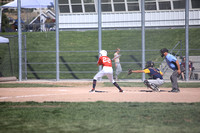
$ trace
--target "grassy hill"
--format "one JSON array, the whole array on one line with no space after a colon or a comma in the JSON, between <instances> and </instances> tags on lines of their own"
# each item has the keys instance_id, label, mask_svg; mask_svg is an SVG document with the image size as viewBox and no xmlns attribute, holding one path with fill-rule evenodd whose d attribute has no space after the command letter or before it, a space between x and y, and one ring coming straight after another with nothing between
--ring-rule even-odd
<instances>
[{"instance_id":1,"label":"grassy hill","mask_svg":"<svg viewBox=\"0 0 200 133\"><path fill-rule=\"evenodd\" d=\"M60 79L91 79L99 69L96 65L98 54L98 31L61 31L59 36L60 56ZM56 36L55 32L28 32L22 34L26 35L27 45L27 59L29 64L27 68L28 72L28 79L33 79L37 78L42 79L56 79L56 72ZM122 57L121 58L121 64L124 72L120 74L120 78L141 78L141 74L135 74L131 76L127 77L126 71L130 68L135 69L141 69L141 61L142 57L141 48L141 30L102 30L102 49L109 51L108 56L113 59L114 50L119 47L121 50ZM146 47L146 60L151 60L155 62L157 67L162 60L159 53L160 49L165 47L171 50L178 42L178 41L182 40L182 48L185 48L185 29L151 29L146 31L146 41L145 39ZM200 34L200 28L193 28L189 30L189 49L200 49L200 39L198 35ZM8 56L5 57L6 53L4 52L9 50L5 45L3 47L1 44L0 54L1 62L8 60ZM190 51L189 55L199 55L199 51ZM17 46L17 39L11 40L11 45ZM18 76L17 71L18 66L15 62L15 75ZM18 33L4 33L3 35L12 35ZM13 59L17 63L17 54ZM181 49L181 46L177 47ZM17 49L15 47L15 52ZM185 53L183 50L183 55ZM2 62L0 66L1 69ZM4 73L2 69L0 70Z\"/></svg>"}]
</instances>

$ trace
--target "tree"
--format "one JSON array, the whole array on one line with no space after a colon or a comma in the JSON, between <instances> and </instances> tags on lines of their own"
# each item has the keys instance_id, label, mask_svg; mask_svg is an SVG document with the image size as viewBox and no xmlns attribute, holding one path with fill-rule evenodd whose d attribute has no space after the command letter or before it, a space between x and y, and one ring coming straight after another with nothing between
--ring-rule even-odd
<instances>
[{"instance_id":1,"label":"tree","mask_svg":"<svg viewBox=\"0 0 200 133\"><path fill-rule=\"evenodd\" d=\"M10 28L9 24L9 20L5 14L6 13L2 13L2 30L0 31L5 32L6 30L6 29Z\"/></svg>"}]
</instances>

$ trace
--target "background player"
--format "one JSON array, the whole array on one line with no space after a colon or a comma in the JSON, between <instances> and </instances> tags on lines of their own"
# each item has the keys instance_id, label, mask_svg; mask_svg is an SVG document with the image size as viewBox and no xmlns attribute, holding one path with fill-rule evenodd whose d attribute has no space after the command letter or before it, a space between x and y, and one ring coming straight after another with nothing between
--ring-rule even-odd
<instances>
[{"instance_id":1,"label":"background player","mask_svg":"<svg viewBox=\"0 0 200 133\"><path fill-rule=\"evenodd\" d=\"M147 80L147 78L144 82L145 85L150 88L154 91L161 91L159 90L159 86L161 86L164 82L163 78L163 74L159 69L155 68L154 67L154 62L150 61L147 61L146 66L147 67L143 70L131 70L131 68L128 72L128 76L129 75L132 73L145 73L149 75L150 77L151 78Z\"/></svg>"},{"instance_id":2,"label":"background player","mask_svg":"<svg viewBox=\"0 0 200 133\"><path fill-rule=\"evenodd\" d=\"M170 78L172 85L172 90L168 92L180 92L180 90L178 84L177 79L180 75L182 70L183 72L184 70L184 68L180 64L176 57L169 53L168 54L168 49L164 48L160 50L161 57L165 57L165 59L168 65L173 71L172 76L171 74Z\"/></svg>"},{"instance_id":3,"label":"background player","mask_svg":"<svg viewBox=\"0 0 200 133\"><path fill-rule=\"evenodd\" d=\"M114 58L111 60L114 60L115 64L116 71L115 72L115 80L118 80L118 75L122 72L122 68L120 62L120 56L122 56L118 53L120 53L120 49L118 48L117 48L115 53L114 54Z\"/></svg>"},{"instance_id":4,"label":"background player","mask_svg":"<svg viewBox=\"0 0 200 133\"><path fill-rule=\"evenodd\" d=\"M113 72L111 59L107 56L107 51L103 50L100 51L100 56L98 62L97 61L97 66L102 65L103 67L103 69L96 74L93 79L93 87L91 91L89 92L95 92L95 90L97 79L98 79L104 76L107 76L110 81L111 82L112 82L114 86L116 86L119 90L119 92L123 92L123 91L118 84L114 81L113 76Z\"/></svg>"}]
</instances>

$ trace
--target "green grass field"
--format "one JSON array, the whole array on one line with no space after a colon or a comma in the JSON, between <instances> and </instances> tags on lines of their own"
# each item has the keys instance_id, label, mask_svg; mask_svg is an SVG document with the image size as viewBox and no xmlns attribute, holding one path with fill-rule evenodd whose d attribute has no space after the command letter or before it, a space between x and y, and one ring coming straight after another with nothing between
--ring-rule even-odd
<instances>
[{"instance_id":1,"label":"green grass field","mask_svg":"<svg viewBox=\"0 0 200 133\"><path fill-rule=\"evenodd\" d=\"M124 103L102 102L98 102L74 103L52 102L39 103L31 102L20 103L0 102L0 133L9 133L13 132L17 133L38 132L36 133L44 132L61 133L59 132L76 133L198 133L200 130L200 103Z\"/></svg>"},{"instance_id":2,"label":"green grass field","mask_svg":"<svg viewBox=\"0 0 200 133\"><path fill-rule=\"evenodd\" d=\"M28 88L29 87L67 87L80 86L84 86L85 84L81 85L83 84L78 85L78 84L69 85L66 81L66 83L58 84L60 83L56 84L40 83L19 83L21 84L17 83L2 83L0 84L0 88L11 88L24 87ZM118 84L122 87L145 87L145 85L141 82L118 82ZM182 88L200 88L200 82L196 82L192 83L179 83L179 87ZM104 82L103 85L105 87L111 87L114 85L109 82ZM169 82L167 82L163 84L162 87L171 88L171 83ZM91 83L92 85L92 80Z\"/></svg>"},{"instance_id":3,"label":"green grass field","mask_svg":"<svg viewBox=\"0 0 200 133\"><path fill-rule=\"evenodd\" d=\"M60 55L60 79L91 79L98 70L98 68L96 65L98 53L98 31L60 31L59 39ZM55 75L56 67L56 39L55 32L26 32L22 34L27 36L27 59L30 64L29 64L27 68L29 72L28 75L28 79L56 79L56 73ZM133 78L132 76L127 77L126 71L130 68L137 69L141 69L141 61L142 57L141 50L141 30L102 30L102 49L108 50L108 56L112 59L114 51L117 47L121 48L121 52L122 56L121 58L122 66L124 72L120 74L120 79L132 78L137 79L141 79L141 74L135 74ZM159 67L160 62L164 59L160 58L159 50L164 47L171 49L181 40L183 49L185 48L185 29L147 29L146 32L146 41L145 39L146 47L146 61L151 60L156 62L156 67ZM200 49L200 39L198 36L200 33L200 28L191 28L189 31L189 49ZM0 45L0 54L2 65L4 64L5 70L0 65L3 75L7 75L6 74L9 67L8 51L7 53L4 52L9 50L6 45ZM13 57L13 61L14 75L18 77L18 65L17 63L18 59L17 57L19 53L15 52L15 56ZM191 55L199 55L199 51L190 51L189 54ZM17 40L11 40L11 44L15 44L17 47ZM70 51L94 51L92 52L68 52ZM18 33L0 33L6 35L16 34ZM19 48L13 48L12 51L17 51ZM34 51L47 51L45 52L32 52ZM84 74L88 71L91 71L91 73ZM182 55L186 54L183 50ZM32 73L33 71L37 71L36 73ZM138 50L136 51L129 51L131 50ZM80 73L73 73L78 71ZM150 50L156 50L154 51L148 51ZM24 71L24 65L22 70ZM178 49L181 47L179 45ZM24 58L24 53L22 55ZM45 64L38 64L43 63Z\"/></svg>"}]
</instances>

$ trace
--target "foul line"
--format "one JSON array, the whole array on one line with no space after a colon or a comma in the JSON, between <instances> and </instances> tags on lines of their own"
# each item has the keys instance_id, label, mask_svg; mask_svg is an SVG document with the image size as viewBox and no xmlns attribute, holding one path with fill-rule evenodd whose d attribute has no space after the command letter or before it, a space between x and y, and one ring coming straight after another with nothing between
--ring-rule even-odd
<instances>
[{"instance_id":1,"label":"foul line","mask_svg":"<svg viewBox=\"0 0 200 133\"><path fill-rule=\"evenodd\" d=\"M22 98L35 97L46 96L50 96L61 95L65 95L69 93L63 93L61 94L47 94L33 95L28 95L20 96L16 96L12 97L14 96L8 97L0 97L0 101L2 99L7 99L18 98Z\"/></svg>"}]
</instances>

